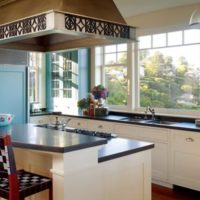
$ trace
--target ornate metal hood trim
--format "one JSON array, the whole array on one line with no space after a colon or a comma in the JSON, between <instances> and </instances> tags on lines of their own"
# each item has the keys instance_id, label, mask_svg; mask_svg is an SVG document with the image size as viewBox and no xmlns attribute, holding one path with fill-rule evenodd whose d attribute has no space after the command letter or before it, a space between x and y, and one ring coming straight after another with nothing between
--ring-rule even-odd
<instances>
[{"instance_id":1,"label":"ornate metal hood trim","mask_svg":"<svg viewBox=\"0 0 200 200\"><path fill-rule=\"evenodd\" d=\"M97 45L117 43L131 41L135 40L135 27L131 27L124 24L108 21L90 17L86 17L81 15L74 14L58 11L52 10L46 12L35 15L0 25L0 48L16 49L38 51L52 51L65 49L70 48L87 47Z\"/></svg>"}]
</instances>

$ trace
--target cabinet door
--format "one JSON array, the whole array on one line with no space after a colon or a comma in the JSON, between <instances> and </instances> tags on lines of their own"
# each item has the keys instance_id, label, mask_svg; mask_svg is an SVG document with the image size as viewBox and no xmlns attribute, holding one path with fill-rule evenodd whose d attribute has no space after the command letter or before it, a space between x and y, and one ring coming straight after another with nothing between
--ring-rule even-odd
<instances>
[{"instance_id":1,"label":"cabinet door","mask_svg":"<svg viewBox=\"0 0 200 200\"><path fill-rule=\"evenodd\" d=\"M113 123L109 122L102 121L92 120L88 120L88 130L90 130L102 132L107 132L112 133L114 132Z\"/></svg>"},{"instance_id":2,"label":"cabinet door","mask_svg":"<svg viewBox=\"0 0 200 200\"><path fill-rule=\"evenodd\" d=\"M171 177L173 184L174 184L198 190L200 191L200 137L199 133L190 132L182 131L174 131L172 137L172 170Z\"/></svg>"},{"instance_id":3,"label":"cabinet door","mask_svg":"<svg viewBox=\"0 0 200 200\"><path fill-rule=\"evenodd\" d=\"M169 175L169 133L170 133L168 129L157 128L153 128L148 126L141 126L125 124L115 124L114 130L115 132L118 136L127 138L140 140L154 143L155 147L152 151L152 174L153 180L162 181L166 183L168 183Z\"/></svg>"},{"instance_id":4,"label":"cabinet door","mask_svg":"<svg viewBox=\"0 0 200 200\"><path fill-rule=\"evenodd\" d=\"M35 124L46 124L50 122L50 117L47 115L43 116L34 116L30 117L30 123Z\"/></svg>"},{"instance_id":5,"label":"cabinet door","mask_svg":"<svg viewBox=\"0 0 200 200\"><path fill-rule=\"evenodd\" d=\"M69 117L68 120L67 126L80 129L87 129L88 128L87 124L87 120L79 118L75 118Z\"/></svg>"},{"instance_id":6,"label":"cabinet door","mask_svg":"<svg viewBox=\"0 0 200 200\"><path fill-rule=\"evenodd\" d=\"M57 120L59 123L66 124L67 125L71 119L71 117L69 117L61 115L52 115L48 118L50 119L50 123L55 124Z\"/></svg>"}]
</instances>

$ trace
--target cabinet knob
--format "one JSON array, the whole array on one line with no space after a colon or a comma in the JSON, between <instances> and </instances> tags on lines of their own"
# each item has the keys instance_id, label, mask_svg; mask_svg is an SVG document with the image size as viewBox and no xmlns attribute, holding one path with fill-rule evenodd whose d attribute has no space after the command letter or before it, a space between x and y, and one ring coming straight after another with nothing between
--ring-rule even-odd
<instances>
[{"instance_id":1,"label":"cabinet knob","mask_svg":"<svg viewBox=\"0 0 200 200\"><path fill-rule=\"evenodd\" d=\"M103 128L103 125L99 125L98 128L101 129Z\"/></svg>"},{"instance_id":2,"label":"cabinet knob","mask_svg":"<svg viewBox=\"0 0 200 200\"><path fill-rule=\"evenodd\" d=\"M82 124L79 122L76 124L79 126Z\"/></svg>"},{"instance_id":3,"label":"cabinet knob","mask_svg":"<svg viewBox=\"0 0 200 200\"><path fill-rule=\"evenodd\" d=\"M185 139L187 140L185 141L190 142L194 142L194 139L190 137Z\"/></svg>"}]
</instances>

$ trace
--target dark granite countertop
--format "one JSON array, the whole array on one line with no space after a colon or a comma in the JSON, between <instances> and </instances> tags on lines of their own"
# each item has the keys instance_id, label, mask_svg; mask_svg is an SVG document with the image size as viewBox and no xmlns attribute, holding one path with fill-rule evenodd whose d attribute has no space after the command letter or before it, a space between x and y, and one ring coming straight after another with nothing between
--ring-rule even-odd
<instances>
[{"instance_id":1,"label":"dark granite countertop","mask_svg":"<svg viewBox=\"0 0 200 200\"><path fill-rule=\"evenodd\" d=\"M61 115L62 113L61 112L57 112L45 111L41 111L39 112L31 112L30 115L32 117L37 116L50 115Z\"/></svg>"},{"instance_id":2,"label":"dark granite countertop","mask_svg":"<svg viewBox=\"0 0 200 200\"><path fill-rule=\"evenodd\" d=\"M79 115L69 115L58 113L49 113L45 112L43 113L36 113L33 115L30 116L39 116L51 114L52 115L56 114L57 115L61 115L71 117L81 118L85 119L98 120L106 121L123 123L128 124L132 124L146 126L156 127L173 129L189 131L200 132L200 126L196 126L195 123L195 119L179 117L161 116L155 116L160 120L165 120L175 122L171 124L163 124L151 123L147 123L144 121L133 121L125 120L123 119L127 117L131 117L133 116L131 114L123 113L113 113L106 116L96 116L92 117ZM140 114L136 114L137 117L138 116L140 117L144 115ZM136 115L133 115L134 118L135 116Z\"/></svg>"},{"instance_id":3,"label":"dark granite countertop","mask_svg":"<svg viewBox=\"0 0 200 200\"><path fill-rule=\"evenodd\" d=\"M0 134L4 134L9 133L12 138L12 143L14 147L17 147L27 149L45 151L61 153L64 153L100 145L103 145L99 151L99 156L98 161L101 162L106 161L120 157L135 153L153 148L155 146L151 143L121 138L114 138L109 140L97 138L97 137L78 134L56 130L47 129L38 127L28 124L24 124L22 125L14 125L0 128Z\"/></svg>"},{"instance_id":4,"label":"dark granite countertop","mask_svg":"<svg viewBox=\"0 0 200 200\"><path fill-rule=\"evenodd\" d=\"M135 120L135 121L124 120L126 117L126 115L115 115L109 114L111 115L99 117L99 116L92 117L75 115L64 115L62 116L67 116L81 118L94 120L98 120L123 123L128 124L139 125L153 127L165 128L181 130L189 131L200 132L200 127L198 126L196 126L195 121L194 119L184 119L182 122L181 119L166 117L158 118L161 120L165 120L173 122L174 123L168 124L162 124L147 122L144 120L139 121Z\"/></svg>"},{"instance_id":5,"label":"dark granite countertop","mask_svg":"<svg viewBox=\"0 0 200 200\"><path fill-rule=\"evenodd\" d=\"M110 140L109 139L108 143L99 150L99 157L98 161L101 162L117 158L131 154L146 150L154 148L154 144L146 142L136 140L132 140L123 138L114 138Z\"/></svg>"},{"instance_id":6,"label":"dark granite countertop","mask_svg":"<svg viewBox=\"0 0 200 200\"><path fill-rule=\"evenodd\" d=\"M106 144L108 140L95 137L86 136L86 135L77 134L61 131L56 130L52 130L44 128L37 127L29 124L22 124L18 125L14 125L0 128L0 134L3 134L8 133L11 135L12 141L13 146L28 149L45 151L63 153L82 149L96 146Z\"/></svg>"}]
</instances>

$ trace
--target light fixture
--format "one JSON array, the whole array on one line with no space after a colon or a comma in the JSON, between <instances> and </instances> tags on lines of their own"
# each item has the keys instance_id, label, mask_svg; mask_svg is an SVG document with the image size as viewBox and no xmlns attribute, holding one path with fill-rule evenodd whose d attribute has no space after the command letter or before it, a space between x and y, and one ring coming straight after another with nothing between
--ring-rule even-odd
<instances>
[{"instance_id":1,"label":"light fixture","mask_svg":"<svg viewBox=\"0 0 200 200\"><path fill-rule=\"evenodd\" d=\"M195 9L197 10L194 10L190 18L189 25L191 26L195 25L200 24L200 9Z\"/></svg>"}]
</instances>

